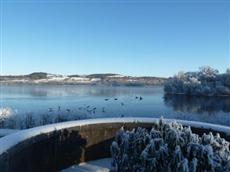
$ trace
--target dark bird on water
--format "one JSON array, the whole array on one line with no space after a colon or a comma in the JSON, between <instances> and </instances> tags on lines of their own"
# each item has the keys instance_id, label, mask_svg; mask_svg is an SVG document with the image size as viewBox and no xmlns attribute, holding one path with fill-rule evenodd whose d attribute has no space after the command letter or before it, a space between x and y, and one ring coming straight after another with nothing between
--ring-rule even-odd
<instances>
[{"instance_id":1,"label":"dark bird on water","mask_svg":"<svg viewBox=\"0 0 230 172\"><path fill-rule=\"evenodd\" d=\"M116 98L114 98L114 100L119 100Z\"/></svg>"},{"instance_id":2,"label":"dark bird on water","mask_svg":"<svg viewBox=\"0 0 230 172\"><path fill-rule=\"evenodd\" d=\"M48 111L51 112L54 110L52 108L48 108Z\"/></svg>"},{"instance_id":3,"label":"dark bird on water","mask_svg":"<svg viewBox=\"0 0 230 172\"><path fill-rule=\"evenodd\" d=\"M110 100L106 98L107 99L103 99L106 101Z\"/></svg>"},{"instance_id":4,"label":"dark bird on water","mask_svg":"<svg viewBox=\"0 0 230 172\"><path fill-rule=\"evenodd\" d=\"M141 95L139 99L142 100L143 98L142 99Z\"/></svg>"}]
</instances>

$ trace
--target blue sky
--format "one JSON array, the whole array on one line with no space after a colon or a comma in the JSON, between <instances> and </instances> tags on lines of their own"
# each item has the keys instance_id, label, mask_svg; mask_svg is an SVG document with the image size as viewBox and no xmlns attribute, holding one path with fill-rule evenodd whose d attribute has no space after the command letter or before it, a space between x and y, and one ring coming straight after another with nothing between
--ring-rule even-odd
<instances>
[{"instance_id":1,"label":"blue sky","mask_svg":"<svg viewBox=\"0 0 230 172\"><path fill-rule=\"evenodd\" d=\"M77 1L63 1L59 0L53 1L42 1L36 0L19 1L6 0L1 2L2 24L2 74L25 74L37 71L42 71L51 73L72 74L109 73L118 73L126 75L138 76L170 76L180 71L197 70L199 66L209 65L223 72L230 66L230 39L230 13L230 1L215 0L197 1L186 0L184 1L157 1L159 0L145 1L138 0L114 1L110 0L106 1Z\"/></svg>"}]
</instances>

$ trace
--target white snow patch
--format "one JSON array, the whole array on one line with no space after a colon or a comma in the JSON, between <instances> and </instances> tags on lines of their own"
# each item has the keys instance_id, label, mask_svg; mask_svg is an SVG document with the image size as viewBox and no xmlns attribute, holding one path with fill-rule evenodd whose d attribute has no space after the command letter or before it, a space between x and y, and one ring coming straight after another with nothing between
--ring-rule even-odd
<instances>
[{"instance_id":1,"label":"white snow patch","mask_svg":"<svg viewBox=\"0 0 230 172\"><path fill-rule=\"evenodd\" d=\"M51 81L61 81L69 78L66 76L52 76L54 77L49 77L48 80Z\"/></svg>"},{"instance_id":2,"label":"white snow patch","mask_svg":"<svg viewBox=\"0 0 230 172\"><path fill-rule=\"evenodd\" d=\"M101 81L101 78L93 78L92 77L91 82L96 82Z\"/></svg>"},{"instance_id":3,"label":"white snow patch","mask_svg":"<svg viewBox=\"0 0 230 172\"><path fill-rule=\"evenodd\" d=\"M2 137L19 131L21 130L11 129L0 129L0 137Z\"/></svg>"},{"instance_id":4,"label":"white snow patch","mask_svg":"<svg viewBox=\"0 0 230 172\"><path fill-rule=\"evenodd\" d=\"M47 74L47 78L62 78L63 76L64 75L56 74Z\"/></svg>"},{"instance_id":5,"label":"white snow patch","mask_svg":"<svg viewBox=\"0 0 230 172\"><path fill-rule=\"evenodd\" d=\"M90 81L90 79L89 78L79 77L70 77L71 80L76 81Z\"/></svg>"},{"instance_id":6,"label":"white snow patch","mask_svg":"<svg viewBox=\"0 0 230 172\"><path fill-rule=\"evenodd\" d=\"M118 75L106 76L109 78L120 78L125 77L125 76L117 74Z\"/></svg>"}]
</instances>

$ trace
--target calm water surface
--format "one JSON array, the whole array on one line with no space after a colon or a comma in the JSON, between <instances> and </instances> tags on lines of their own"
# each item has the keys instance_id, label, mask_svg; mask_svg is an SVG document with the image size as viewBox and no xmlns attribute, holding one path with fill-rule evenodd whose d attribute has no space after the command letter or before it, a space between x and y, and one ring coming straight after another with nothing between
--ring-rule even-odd
<instances>
[{"instance_id":1,"label":"calm water surface","mask_svg":"<svg viewBox=\"0 0 230 172\"><path fill-rule=\"evenodd\" d=\"M64 116L65 120L71 120L81 118L121 117L160 117L190 120L201 121L225 125L230 126L230 98L226 97L197 97L175 96L164 96L163 87L117 87L95 86L73 86L69 85L47 86L41 85L33 86L29 85L25 86L1 86L1 101L2 107L8 107L12 110L15 119L30 114L33 118L46 115L47 116L55 116L60 115Z\"/></svg>"}]
</instances>

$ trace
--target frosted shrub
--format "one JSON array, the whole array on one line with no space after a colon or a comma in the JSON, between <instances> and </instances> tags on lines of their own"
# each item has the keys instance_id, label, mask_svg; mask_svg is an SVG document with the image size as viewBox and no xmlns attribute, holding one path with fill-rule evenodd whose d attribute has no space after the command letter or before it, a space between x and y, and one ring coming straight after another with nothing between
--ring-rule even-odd
<instances>
[{"instance_id":1,"label":"frosted shrub","mask_svg":"<svg viewBox=\"0 0 230 172\"><path fill-rule=\"evenodd\" d=\"M0 128L4 126L5 124L5 120L9 118L10 118L10 117L13 113L11 109L6 107L2 107L1 109L0 107Z\"/></svg>"},{"instance_id":2,"label":"frosted shrub","mask_svg":"<svg viewBox=\"0 0 230 172\"><path fill-rule=\"evenodd\" d=\"M112 164L112 171L119 172L230 172L230 156L229 143L218 134L214 136L213 133L205 134L201 137L191 131L190 127L184 127L180 124L176 123L165 123L162 119L153 125L153 127L149 132L147 129L139 128L129 131L125 131L122 127L118 132L111 146Z\"/></svg>"},{"instance_id":3,"label":"frosted shrub","mask_svg":"<svg viewBox=\"0 0 230 172\"><path fill-rule=\"evenodd\" d=\"M25 129L34 127L44 125L61 122L73 120L86 119L87 115L83 113L67 112L63 111L57 112L49 112L43 113L37 112L39 113L33 112L35 113L29 112L21 112L19 113L9 108L0 108L0 130L1 128L18 129Z\"/></svg>"},{"instance_id":4,"label":"frosted shrub","mask_svg":"<svg viewBox=\"0 0 230 172\"><path fill-rule=\"evenodd\" d=\"M185 72L187 73L180 72L176 75L174 77L170 77L167 81L164 86L165 93L170 94L176 94L197 95L210 95L208 96L217 95L230 95L230 73L228 68L226 72L222 74L221 74L216 70L208 66L200 67L199 71L195 72Z\"/></svg>"}]
</instances>

